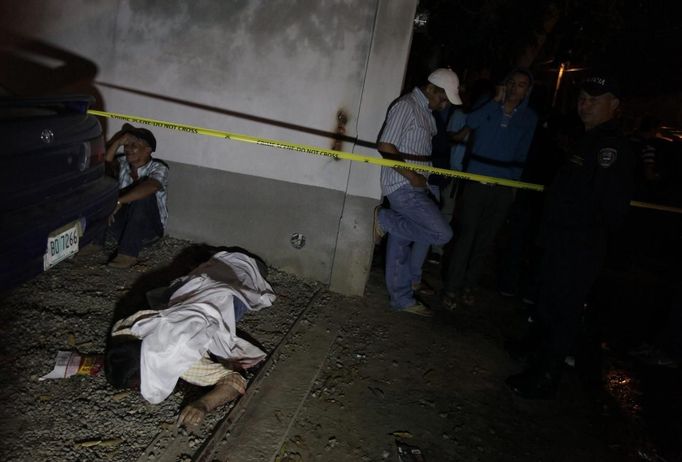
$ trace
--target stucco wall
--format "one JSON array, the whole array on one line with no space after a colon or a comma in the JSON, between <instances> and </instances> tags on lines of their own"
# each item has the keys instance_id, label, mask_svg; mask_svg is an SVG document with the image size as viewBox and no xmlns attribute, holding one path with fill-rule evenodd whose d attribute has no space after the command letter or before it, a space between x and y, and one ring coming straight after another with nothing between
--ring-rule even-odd
<instances>
[{"instance_id":1,"label":"stucco wall","mask_svg":"<svg viewBox=\"0 0 682 462\"><path fill-rule=\"evenodd\" d=\"M345 135L374 142L389 102L399 94L409 49L416 0L207 1L90 0L32 1L2 3L3 30L13 32L8 42L29 59L44 60L45 78L62 79L70 63L91 62L96 68L94 82L54 83L53 88L91 88L98 93L104 110L331 148L336 115L341 109L348 117ZM183 167L171 171L169 234L217 242L221 236L247 235L250 250L297 273L331 283L333 289L358 294L364 286L372 251L370 235L371 206L379 196L379 168L156 128L158 156ZM272 242L286 242L297 220L319 227L310 235L325 235L316 245L298 250L288 245L272 246ZM252 211L267 197L263 190L278 191L279 214L270 213L247 220L216 218L234 216L235 202ZM225 197L221 182L240 177L240 187ZM50 52L30 50L23 44L26 38L40 41ZM373 151L345 142L340 149L377 155ZM107 120L108 136L114 133L122 123ZM211 210L197 213L210 197Z\"/></svg>"}]
</instances>

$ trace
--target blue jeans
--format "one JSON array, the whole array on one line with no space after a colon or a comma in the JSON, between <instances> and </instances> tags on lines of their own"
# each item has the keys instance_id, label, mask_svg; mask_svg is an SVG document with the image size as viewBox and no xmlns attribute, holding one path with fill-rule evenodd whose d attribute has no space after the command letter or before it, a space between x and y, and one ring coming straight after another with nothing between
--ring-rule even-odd
<instances>
[{"instance_id":1,"label":"blue jeans","mask_svg":"<svg viewBox=\"0 0 682 462\"><path fill-rule=\"evenodd\" d=\"M116 214L114 223L109 227L108 232L118 243L118 253L131 256L137 257L142 247L151 243L163 236L164 231L160 219L156 198L153 194L142 199L123 205Z\"/></svg>"},{"instance_id":2,"label":"blue jeans","mask_svg":"<svg viewBox=\"0 0 682 462\"><path fill-rule=\"evenodd\" d=\"M411 283L420 282L422 267L430 245L445 245L452 237L452 230L442 215L435 201L428 196L426 188L416 188L409 185L405 185L387 196L391 205L391 209L380 209L378 217L380 226L388 235L386 255L386 283L390 298L390 303L393 308L399 310L416 304Z\"/></svg>"}]
</instances>

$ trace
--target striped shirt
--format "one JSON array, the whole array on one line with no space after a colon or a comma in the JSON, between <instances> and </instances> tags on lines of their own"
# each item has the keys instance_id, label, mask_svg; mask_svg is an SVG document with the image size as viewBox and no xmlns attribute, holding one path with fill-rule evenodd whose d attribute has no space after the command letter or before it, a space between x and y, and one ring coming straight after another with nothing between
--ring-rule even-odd
<instances>
[{"instance_id":1,"label":"striped shirt","mask_svg":"<svg viewBox=\"0 0 682 462\"><path fill-rule=\"evenodd\" d=\"M407 160L405 162L428 166L432 165L430 158L432 147L432 139L437 132L436 123L428 106L428 101L425 94L416 86L412 92L405 95L396 100L389 109L385 122L379 137L379 142L392 144L402 153L430 157L424 161L417 161ZM408 184L408 180L392 168L382 167L381 174L382 195L387 195ZM420 174L428 176L425 172Z\"/></svg>"},{"instance_id":2,"label":"striped shirt","mask_svg":"<svg viewBox=\"0 0 682 462\"><path fill-rule=\"evenodd\" d=\"M156 180L160 183L161 187L155 194L161 223L165 230L168 217L167 202L167 189L169 168L167 164L161 160L152 158L149 162L137 170L138 178L138 182L146 178L151 178ZM118 176L119 190L124 189L134 183L130 166L126 159L125 154L120 154L116 156L119 163L119 172Z\"/></svg>"}]
</instances>

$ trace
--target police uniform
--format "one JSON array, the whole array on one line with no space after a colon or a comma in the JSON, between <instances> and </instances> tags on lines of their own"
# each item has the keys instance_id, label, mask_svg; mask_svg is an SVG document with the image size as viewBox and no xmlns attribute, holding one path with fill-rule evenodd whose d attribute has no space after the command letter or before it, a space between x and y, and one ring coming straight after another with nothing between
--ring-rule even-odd
<instances>
[{"instance_id":1,"label":"police uniform","mask_svg":"<svg viewBox=\"0 0 682 462\"><path fill-rule=\"evenodd\" d=\"M617 127L613 119L586 132L576 145L549 188L542 234L545 251L541 268L537 314L546 334L542 355L544 366L558 375L564 359L569 354L577 336L582 310L590 289L602 269L610 239L624 221L633 192L634 184L634 155L628 140Z\"/></svg>"}]
</instances>

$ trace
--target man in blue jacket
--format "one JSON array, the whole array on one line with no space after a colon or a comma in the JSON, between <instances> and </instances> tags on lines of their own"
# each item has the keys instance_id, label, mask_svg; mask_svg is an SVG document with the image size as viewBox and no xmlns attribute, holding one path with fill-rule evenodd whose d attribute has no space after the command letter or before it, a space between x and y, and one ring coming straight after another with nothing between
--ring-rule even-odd
<instances>
[{"instance_id":1,"label":"man in blue jacket","mask_svg":"<svg viewBox=\"0 0 682 462\"><path fill-rule=\"evenodd\" d=\"M460 142L468 135L473 136L472 150L466 168L466 172L488 176L516 180L520 178L534 133L537 121L537 114L527 106L533 82L532 74L527 69L517 68L509 74L495 97L469 114L464 128L452 136L453 142ZM492 250L496 234L503 223L514 200L514 189L489 183L467 182L464 186L459 209L458 226L445 282L444 303L450 310L459 302L470 305L474 303L474 292L484 268L485 261Z\"/></svg>"}]
</instances>

